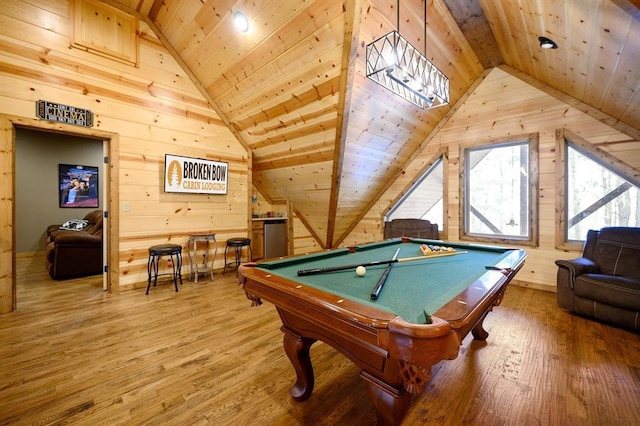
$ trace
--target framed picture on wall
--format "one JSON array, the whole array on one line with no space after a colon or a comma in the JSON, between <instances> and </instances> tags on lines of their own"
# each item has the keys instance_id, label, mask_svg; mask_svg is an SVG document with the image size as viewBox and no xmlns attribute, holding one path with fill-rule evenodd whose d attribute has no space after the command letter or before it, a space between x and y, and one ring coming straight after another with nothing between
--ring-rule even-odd
<instances>
[{"instance_id":1,"label":"framed picture on wall","mask_svg":"<svg viewBox=\"0 0 640 426\"><path fill-rule=\"evenodd\" d=\"M98 167L78 165L59 164L59 204L61 208L97 208L99 205L99 188L98 183L99 175L99 171Z\"/></svg>"},{"instance_id":2,"label":"framed picture on wall","mask_svg":"<svg viewBox=\"0 0 640 426\"><path fill-rule=\"evenodd\" d=\"M228 190L228 163L197 158L177 156L178 155L165 154L164 192L186 193L209 194L227 194Z\"/></svg>"}]
</instances>

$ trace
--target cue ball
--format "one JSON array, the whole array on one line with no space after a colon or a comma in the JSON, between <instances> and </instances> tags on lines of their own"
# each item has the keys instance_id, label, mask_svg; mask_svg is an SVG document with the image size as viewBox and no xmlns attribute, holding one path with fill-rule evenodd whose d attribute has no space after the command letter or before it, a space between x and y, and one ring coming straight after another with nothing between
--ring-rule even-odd
<instances>
[{"instance_id":1,"label":"cue ball","mask_svg":"<svg viewBox=\"0 0 640 426\"><path fill-rule=\"evenodd\" d=\"M366 268L363 266L358 266L356 269L356 274L361 277L365 275L366 273Z\"/></svg>"}]
</instances>

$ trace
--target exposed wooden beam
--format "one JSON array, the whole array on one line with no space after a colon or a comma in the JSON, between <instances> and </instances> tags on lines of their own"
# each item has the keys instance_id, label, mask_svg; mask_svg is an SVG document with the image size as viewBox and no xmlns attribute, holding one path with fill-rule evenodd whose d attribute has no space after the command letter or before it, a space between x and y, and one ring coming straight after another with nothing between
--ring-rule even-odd
<instances>
[{"instance_id":1,"label":"exposed wooden beam","mask_svg":"<svg viewBox=\"0 0 640 426\"><path fill-rule=\"evenodd\" d=\"M342 58L342 65L338 106L338 121L336 127L335 145L332 177L332 186L327 227L326 247L335 247L335 228L339 197L345 146L346 142L347 128L349 120L350 102L357 55L358 41L362 12L362 0L355 1L346 3L344 31L344 40Z\"/></svg>"},{"instance_id":2,"label":"exposed wooden beam","mask_svg":"<svg viewBox=\"0 0 640 426\"><path fill-rule=\"evenodd\" d=\"M486 18L483 10L478 0L443 0L469 44L474 51L484 68L488 69L505 63L504 59Z\"/></svg>"}]
</instances>

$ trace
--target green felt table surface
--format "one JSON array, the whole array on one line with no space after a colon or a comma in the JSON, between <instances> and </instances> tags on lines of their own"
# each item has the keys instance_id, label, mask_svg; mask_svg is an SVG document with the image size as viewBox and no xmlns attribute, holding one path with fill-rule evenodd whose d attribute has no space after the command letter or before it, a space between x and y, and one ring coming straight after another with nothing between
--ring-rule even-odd
<instances>
[{"instance_id":1,"label":"green felt table surface","mask_svg":"<svg viewBox=\"0 0 640 426\"><path fill-rule=\"evenodd\" d=\"M487 271L486 267L495 265L511 253L508 249L493 247L452 243L439 241L414 239L404 243L399 240L390 240L358 246L353 254L347 248L277 260L262 262L257 266L275 274L317 288L344 298L354 299L358 301L397 314L409 322L425 323L427 318L468 287ZM357 276L354 269L302 276L298 276L297 272L303 269L332 267L392 259L398 248L398 259L422 256L419 245L423 243L453 247L458 254L441 257L424 257L424 259L394 263L384 287L376 300L371 300L371 293L388 265L379 265L368 267L364 277Z\"/></svg>"}]
</instances>

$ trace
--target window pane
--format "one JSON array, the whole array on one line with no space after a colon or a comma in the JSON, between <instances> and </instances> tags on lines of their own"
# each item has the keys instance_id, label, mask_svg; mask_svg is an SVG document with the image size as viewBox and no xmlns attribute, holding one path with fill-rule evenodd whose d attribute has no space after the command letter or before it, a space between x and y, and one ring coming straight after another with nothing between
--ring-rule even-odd
<instances>
[{"instance_id":1,"label":"window pane","mask_svg":"<svg viewBox=\"0 0 640 426\"><path fill-rule=\"evenodd\" d=\"M526 142L519 143L498 145L467 150L467 160L465 164L467 180L465 207L466 228L467 234L483 235L516 238L528 238L530 234L529 181L529 161L528 146Z\"/></svg>"},{"instance_id":2,"label":"window pane","mask_svg":"<svg viewBox=\"0 0 640 426\"><path fill-rule=\"evenodd\" d=\"M443 164L442 160L437 160L425 174L389 212L384 220L388 221L400 218L415 218L428 220L432 223L437 224L442 230L443 222Z\"/></svg>"},{"instance_id":3,"label":"window pane","mask_svg":"<svg viewBox=\"0 0 640 426\"><path fill-rule=\"evenodd\" d=\"M567 219L567 240L572 241L584 241L588 229L599 229L606 226L627 226L636 227L640 226L640 220L639 216L640 206L639 188L612 170L584 155L571 146L567 146Z\"/></svg>"}]
</instances>

